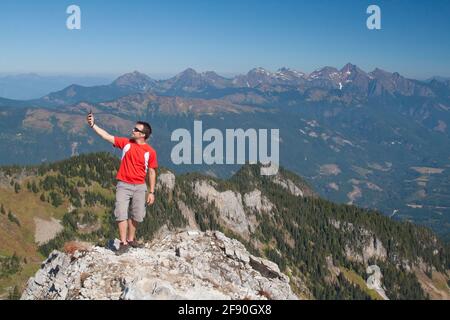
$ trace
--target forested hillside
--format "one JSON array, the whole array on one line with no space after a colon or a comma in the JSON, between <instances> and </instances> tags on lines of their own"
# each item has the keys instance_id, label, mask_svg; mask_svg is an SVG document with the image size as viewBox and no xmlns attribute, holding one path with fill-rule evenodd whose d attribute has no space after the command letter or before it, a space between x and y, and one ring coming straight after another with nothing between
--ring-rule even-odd
<instances>
[{"instance_id":1,"label":"forested hillside","mask_svg":"<svg viewBox=\"0 0 450 320\"><path fill-rule=\"evenodd\" d=\"M203 230L220 230L230 237L238 239L255 255L264 256L278 264L281 270L290 277L292 288L300 297L318 299L381 299L384 294L366 285L368 265L376 265L380 268L384 293L390 299L411 299L448 298L449 248L429 229L404 222L395 221L375 211L364 210L355 206L335 204L319 197L303 179L283 169L275 176L260 176L258 165L245 165L227 181L196 173L175 176L169 171L160 168L155 204L147 209L146 219L138 228L138 237L144 240L152 239L160 229L195 228ZM60 162L27 167L3 167L0 171L0 249L1 261L0 284L5 298L17 296L28 277L36 271L40 261L54 249L63 249L65 243L71 240L81 240L103 245L110 239L117 237L112 211L114 206L115 174L119 164L119 159L107 153L94 153L77 156ZM54 233L50 239L41 238L43 230Z\"/></svg>"}]
</instances>

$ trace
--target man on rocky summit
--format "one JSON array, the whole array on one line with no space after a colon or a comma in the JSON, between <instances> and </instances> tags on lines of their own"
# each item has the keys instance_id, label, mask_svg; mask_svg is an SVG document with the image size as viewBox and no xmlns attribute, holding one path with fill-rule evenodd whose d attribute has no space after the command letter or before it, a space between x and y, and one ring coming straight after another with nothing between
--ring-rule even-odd
<instances>
[{"instance_id":1,"label":"man on rocky summit","mask_svg":"<svg viewBox=\"0 0 450 320\"><path fill-rule=\"evenodd\" d=\"M113 144L113 146L122 150L121 164L117 174L116 200L114 213L118 226L120 238L120 247L117 251L118 255L126 252L130 246L135 248L140 246L135 239L136 229L138 223L142 222L146 213L146 204L151 205L155 202L154 192L156 183L157 155L154 149L146 143L152 132L151 126L146 122L138 121L132 131L130 138L118 137L113 136L95 124L94 116L91 111L87 117L87 121L90 127L101 137L105 140ZM148 172L150 190L146 198L147 186L145 180ZM127 215L130 210L130 217Z\"/></svg>"}]
</instances>

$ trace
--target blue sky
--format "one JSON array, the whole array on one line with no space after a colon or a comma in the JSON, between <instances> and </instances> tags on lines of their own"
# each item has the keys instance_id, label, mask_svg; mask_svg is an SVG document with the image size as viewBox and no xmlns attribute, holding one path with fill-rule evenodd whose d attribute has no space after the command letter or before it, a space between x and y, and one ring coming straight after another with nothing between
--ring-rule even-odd
<instances>
[{"instance_id":1,"label":"blue sky","mask_svg":"<svg viewBox=\"0 0 450 320\"><path fill-rule=\"evenodd\" d=\"M118 74L135 70L151 74L173 74L190 67L199 71L214 70L222 74L241 73L259 65L273 71L284 66L307 72L328 65L340 68L349 61L368 71L377 67L415 78L424 78L434 75L450 76L450 0L417 1L398 0L386 1L342 1L204 0L163 1L63 0L46 1L2 0L0 4L0 72L74 73L79 74ZM66 8L71 4L80 5L82 14L82 30L71 30L66 29ZM366 9L371 3L381 6L382 30L366 29Z\"/></svg>"}]
</instances>

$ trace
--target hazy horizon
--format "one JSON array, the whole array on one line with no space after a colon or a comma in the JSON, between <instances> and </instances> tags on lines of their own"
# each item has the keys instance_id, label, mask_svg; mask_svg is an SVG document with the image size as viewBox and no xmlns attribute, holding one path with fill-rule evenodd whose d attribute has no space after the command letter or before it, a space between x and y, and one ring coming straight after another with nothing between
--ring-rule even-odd
<instances>
[{"instance_id":1,"label":"hazy horizon","mask_svg":"<svg viewBox=\"0 0 450 320\"><path fill-rule=\"evenodd\" d=\"M160 72L156 73L139 69L130 70L122 72L113 72L109 73L99 72L91 72L87 73L79 72L63 72L65 71L57 72L34 71L22 72L14 72L0 71L0 77L29 76L35 75L42 77L75 77L110 78L113 80L122 75L136 71L144 74L156 80L165 80L178 74L189 68L193 68L196 72L201 73L209 71L213 71L222 76L231 78L240 75L247 74L250 70L261 67L269 71L274 72L282 68L286 68L303 72L307 75L324 67L334 67L339 70L344 66L324 65L316 69L306 70L297 69L287 66L281 66L274 69L270 69L263 66L255 66L247 70L231 72L232 71L219 71L212 69L201 70L188 66L176 72ZM424 77L414 77L404 73L399 72L404 77L417 80L427 80L434 77L446 78L450 78L450 74L430 74L430 76ZM367 73L372 71L377 68L393 73L394 72L398 72L397 70L391 70L378 66L372 69L365 69L358 65L357 66Z\"/></svg>"}]
</instances>

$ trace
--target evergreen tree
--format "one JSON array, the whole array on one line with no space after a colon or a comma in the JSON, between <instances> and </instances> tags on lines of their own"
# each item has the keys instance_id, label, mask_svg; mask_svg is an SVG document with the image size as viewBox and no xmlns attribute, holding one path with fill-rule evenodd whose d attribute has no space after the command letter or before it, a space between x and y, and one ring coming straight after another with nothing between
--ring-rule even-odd
<instances>
[{"instance_id":1,"label":"evergreen tree","mask_svg":"<svg viewBox=\"0 0 450 320\"><path fill-rule=\"evenodd\" d=\"M15 285L12 290L11 289L8 297L9 300L19 300L21 296L17 285Z\"/></svg>"},{"instance_id":2,"label":"evergreen tree","mask_svg":"<svg viewBox=\"0 0 450 320\"><path fill-rule=\"evenodd\" d=\"M60 194L54 191L51 191L49 195L51 200L51 204L56 208L62 204L63 202L63 200Z\"/></svg>"},{"instance_id":3,"label":"evergreen tree","mask_svg":"<svg viewBox=\"0 0 450 320\"><path fill-rule=\"evenodd\" d=\"M21 189L20 185L16 182L14 185L14 187L15 193L19 193Z\"/></svg>"},{"instance_id":4,"label":"evergreen tree","mask_svg":"<svg viewBox=\"0 0 450 320\"><path fill-rule=\"evenodd\" d=\"M31 185L31 189L34 194L35 192L35 194L39 192L38 188L34 180Z\"/></svg>"},{"instance_id":5,"label":"evergreen tree","mask_svg":"<svg viewBox=\"0 0 450 320\"><path fill-rule=\"evenodd\" d=\"M13 214L11 210L9 210L8 215L8 219L12 222L18 225L19 226L21 225L20 222L17 217Z\"/></svg>"}]
</instances>

